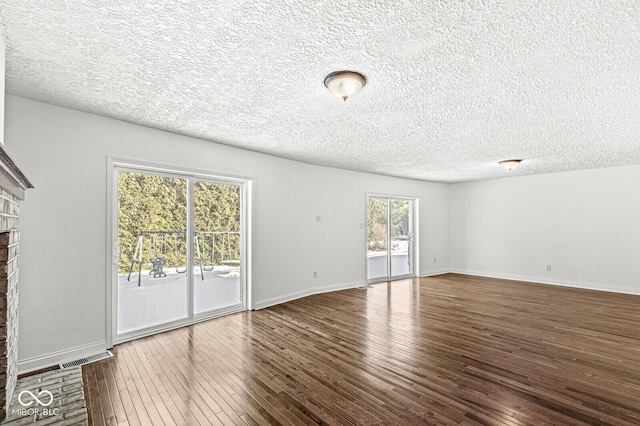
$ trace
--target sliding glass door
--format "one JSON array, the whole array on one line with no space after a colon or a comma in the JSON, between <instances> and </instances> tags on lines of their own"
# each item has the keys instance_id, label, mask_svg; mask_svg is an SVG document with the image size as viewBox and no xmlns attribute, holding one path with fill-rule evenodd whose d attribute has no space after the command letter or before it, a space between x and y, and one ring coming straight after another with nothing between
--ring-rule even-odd
<instances>
[{"instance_id":1,"label":"sliding glass door","mask_svg":"<svg viewBox=\"0 0 640 426\"><path fill-rule=\"evenodd\" d=\"M367 282L376 282L405 277L414 276L414 201L409 199L372 196L367 196Z\"/></svg>"},{"instance_id":2,"label":"sliding glass door","mask_svg":"<svg viewBox=\"0 0 640 426\"><path fill-rule=\"evenodd\" d=\"M240 272L240 251L241 217L240 213L241 187L235 185L197 180L194 186L194 255L193 262L194 284L194 313L199 314L214 310L242 305L242 290Z\"/></svg>"},{"instance_id":3,"label":"sliding glass door","mask_svg":"<svg viewBox=\"0 0 640 426\"><path fill-rule=\"evenodd\" d=\"M115 282L114 313L115 322L114 342L121 341L190 323L205 317L212 317L246 309L245 286L243 262L243 218L243 182L225 181L190 175L116 166L114 170L114 270Z\"/></svg>"},{"instance_id":4,"label":"sliding glass door","mask_svg":"<svg viewBox=\"0 0 640 426\"><path fill-rule=\"evenodd\" d=\"M413 275L413 241L414 237L413 226L413 201L404 199L389 199L389 220L390 246L389 244L391 270L390 271L390 278L395 278L403 276Z\"/></svg>"},{"instance_id":5,"label":"sliding glass door","mask_svg":"<svg viewBox=\"0 0 640 426\"><path fill-rule=\"evenodd\" d=\"M385 280L389 278L389 246L388 242L389 238L388 225L388 198L369 197L367 201L367 228L368 232L367 249L367 278L369 281L374 280Z\"/></svg>"},{"instance_id":6,"label":"sliding glass door","mask_svg":"<svg viewBox=\"0 0 640 426\"><path fill-rule=\"evenodd\" d=\"M144 173L121 171L118 175L118 243L120 250L120 261L118 267L118 303L117 314L118 334L125 334L134 331L180 320L188 317L188 288L187 275L179 269L185 265L186 256L185 233L172 231L178 229L187 229L187 179Z\"/></svg>"}]
</instances>

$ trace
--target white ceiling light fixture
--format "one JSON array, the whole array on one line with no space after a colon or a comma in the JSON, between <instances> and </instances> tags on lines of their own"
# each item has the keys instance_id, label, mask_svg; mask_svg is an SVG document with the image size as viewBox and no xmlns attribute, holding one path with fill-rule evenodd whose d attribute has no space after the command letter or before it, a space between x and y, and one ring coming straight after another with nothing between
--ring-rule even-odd
<instances>
[{"instance_id":1,"label":"white ceiling light fixture","mask_svg":"<svg viewBox=\"0 0 640 426\"><path fill-rule=\"evenodd\" d=\"M521 163L523 161L520 159L512 159L508 160L504 160L499 162L504 168L510 171Z\"/></svg>"},{"instance_id":2,"label":"white ceiling light fixture","mask_svg":"<svg viewBox=\"0 0 640 426\"><path fill-rule=\"evenodd\" d=\"M331 73L325 77L324 82L325 86L337 97L345 101L350 97L356 94L366 83L366 78L360 73L352 71L337 71L332 73Z\"/></svg>"}]
</instances>

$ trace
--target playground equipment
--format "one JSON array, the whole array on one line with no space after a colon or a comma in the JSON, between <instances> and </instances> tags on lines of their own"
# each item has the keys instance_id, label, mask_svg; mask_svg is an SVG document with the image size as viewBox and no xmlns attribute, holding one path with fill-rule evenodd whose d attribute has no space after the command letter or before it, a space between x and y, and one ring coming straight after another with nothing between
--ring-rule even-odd
<instances>
[{"instance_id":1,"label":"playground equipment","mask_svg":"<svg viewBox=\"0 0 640 426\"><path fill-rule=\"evenodd\" d=\"M179 266L180 254L178 247L178 236L184 236L186 245L186 231L160 231L140 230L134 254L131 258L131 264L127 280L130 281L135 264L138 263L138 286L141 286L141 276L143 260L143 251L145 251L145 241L147 242L149 254L147 258L151 265L150 273L154 278L167 277L164 268L168 263L167 240L169 236L173 235L173 249L172 258L176 273L186 273L187 266ZM216 260L216 239L217 235L222 239L218 255L220 260L219 264L230 266L239 266L239 244L233 244L233 250L231 240L233 234L239 236L240 232L200 231L195 231L194 236L195 256L200 269L201 280L205 280L204 271L214 271ZM211 259L210 264L205 264L204 255L207 248L210 248ZM209 235L211 243L210 247L207 244Z\"/></svg>"},{"instance_id":2,"label":"playground equipment","mask_svg":"<svg viewBox=\"0 0 640 426\"><path fill-rule=\"evenodd\" d=\"M231 259L231 235L236 233L226 232L222 234L222 243L223 251L222 256L221 263L228 266L239 266L239 260L236 252L234 251L235 256ZM224 258L224 249L227 248L227 259ZM227 243L225 248L225 237Z\"/></svg>"},{"instance_id":3,"label":"playground equipment","mask_svg":"<svg viewBox=\"0 0 640 426\"><path fill-rule=\"evenodd\" d=\"M215 234L211 234L211 263L210 265L204 264L204 263L201 258L201 269L204 271L211 271L214 269L215 265L214 257L215 251ZM205 245L206 241L206 235L204 235L202 239L203 239L203 246ZM199 249L198 251L202 254L203 254ZM200 256L203 257L205 256Z\"/></svg>"},{"instance_id":4,"label":"playground equipment","mask_svg":"<svg viewBox=\"0 0 640 426\"><path fill-rule=\"evenodd\" d=\"M175 266L176 273L181 273L179 274L186 273L187 269L187 266L181 267L177 266L177 258L179 251L178 253L177 242L177 234L174 234L174 253L176 257L176 268Z\"/></svg>"},{"instance_id":5,"label":"playground equipment","mask_svg":"<svg viewBox=\"0 0 640 426\"><path fill-rule=\"evenodd\" d=\"M150 260L150 261L152 265L152 270L150 271L150 275L152 274L154 278L162 277L166 277L166 273L164 273L163 268L163 267L166 262L166 260L162 258L157 257Z\"/></svg>"}]
</instances>

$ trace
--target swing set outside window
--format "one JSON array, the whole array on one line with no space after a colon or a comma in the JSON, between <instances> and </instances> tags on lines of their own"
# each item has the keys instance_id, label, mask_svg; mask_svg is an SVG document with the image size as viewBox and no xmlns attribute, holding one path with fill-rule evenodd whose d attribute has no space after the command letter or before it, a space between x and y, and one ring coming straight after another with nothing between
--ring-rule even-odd
<instances>
[{"instance_id":1,"label":"swing set outside window","mask_svg":"<svg viewBox=\"0 0 640 426\"><path fill-rule=\"evenodd\" d=\"M135 247L135 251L132 257L127 279L129 281L136 265L138 273L138 286L141 287L143 260L148 258L152 266L149 274L155 278L166 277L165 268L170 272L182 274L187 272L186 257L180 255L185 251L178 249L178 239L180 235L180 248L184 247L186 239L186 231L159 231L141 230ZM231 267L240 267L239 250L240 232L194 231L194 237L196 258L201 279L205 280L204 272L221 271L232 273ZM145 256L145 249L149 254Z\"/></svg>"}]
</instances>

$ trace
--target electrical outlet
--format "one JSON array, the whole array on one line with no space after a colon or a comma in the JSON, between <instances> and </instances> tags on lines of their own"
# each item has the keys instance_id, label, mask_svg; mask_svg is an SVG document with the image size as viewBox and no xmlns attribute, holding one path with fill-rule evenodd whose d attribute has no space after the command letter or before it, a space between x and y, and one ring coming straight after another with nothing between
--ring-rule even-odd
<instances>
[{"instance_id":1,"label":"electrical outlet","mask_svg":"<svg viewBox=\"0 0 640 426\"><path fill-rule=\"evenodd\" d=\"M315 221L316 222L321 222L321 216L316 216Z\"/></svg>"},{"instance_id":2,"label":"electrical outlet","mask_svg":"<svg viewBox=\"0 0 640 426\"><path fill-rule=\"evenodd\" d=\"M318 275L317 271L313 271L313 278L317 278L318 276Z\"/></svg>"},{"instance_id":3,"label":"electrical outlet","mask_svg":"<svg viewBox=\"0 0 640 426\"><path fill-rule=\"evenodd\" d=\"M552 269L550 268L552 268L551 264L547 264L546 269L547 271L551 271Z\"/></svg>"}]
</instances>

